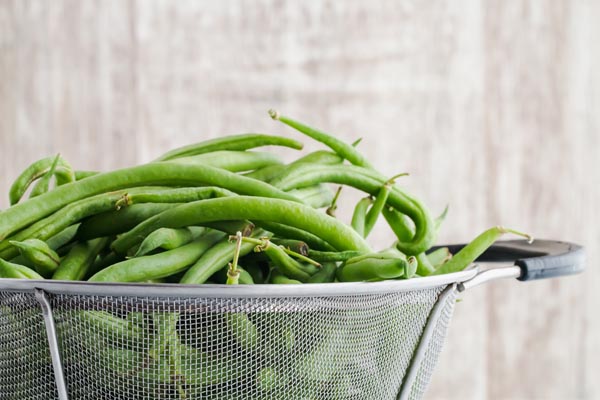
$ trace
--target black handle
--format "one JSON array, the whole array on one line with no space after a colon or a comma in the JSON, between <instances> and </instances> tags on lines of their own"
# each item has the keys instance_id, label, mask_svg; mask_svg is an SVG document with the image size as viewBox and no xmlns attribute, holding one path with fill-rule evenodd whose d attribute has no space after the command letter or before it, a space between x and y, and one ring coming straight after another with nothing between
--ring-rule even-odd
<instances>
[{"instance_id":1,"label":"black handle","mask_svg":"<svg viewBox=\"0 0 600 400\"><path fill-rule=\"evenodd\" d=\"M569 275L582 272L585 267L585 252L583 247L572 243L550 240L542 240L536 239L533 243L529 243L525 240L516 240L498 241L482 254L476 261L486 262L512 262L521 268L521 276L517 279L524 281ZM453 255L466 245L463 244L447 246Z\"/></svg>"}]
</instances>

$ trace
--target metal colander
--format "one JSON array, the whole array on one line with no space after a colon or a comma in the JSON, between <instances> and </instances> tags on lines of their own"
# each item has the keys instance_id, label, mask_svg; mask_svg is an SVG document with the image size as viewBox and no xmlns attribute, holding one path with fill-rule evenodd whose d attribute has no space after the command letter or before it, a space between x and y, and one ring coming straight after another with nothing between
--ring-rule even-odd
<instances>
[{"instance_id":1,"label":"metal colander","mask_svg":"<svg viewBox=\"0 0 600 400\"><path fill-rule=\"evenodd\" d=\"M144 399L287 399L291 400L360 399L420 399L426 390L445 337L458 291L496 277L523 277L522 266L482 271L473 269L458 273L403 281L298 285L183 286L179 285L111 284L51 281L0 280L0 399L57 399L98 400L105 399L139 400Z\"/></svg>"}]
</instances>

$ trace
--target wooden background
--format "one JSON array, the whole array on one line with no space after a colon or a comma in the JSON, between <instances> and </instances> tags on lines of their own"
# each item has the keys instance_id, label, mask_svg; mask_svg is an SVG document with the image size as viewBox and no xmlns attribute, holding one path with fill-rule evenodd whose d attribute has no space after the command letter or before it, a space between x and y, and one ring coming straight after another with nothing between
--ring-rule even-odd
<instances>
[{"instance_id":1,"label":"wooden background","mask_svg":"<svg viewBox=\"0 0 600 400\"><path fill-rule=\"evenodd\" d=\"M386 173L411 172L401 183L425 200L436 213L449 203L452 207L440 240L448 242L466 241L484 229L497 223L522 229L541 237L576 241L589 247L589 269L583 276L527 284L509 281L474 289L458 304L447 342L427 397L431 399L600 399L600 339L600 273L595 268L600 252L600 226L597 209L600 205L600 46L600 4L596 1L399 1L393 0L305 2L285 1L48 1L0 0L0 192L5 193L18 172L33 160L60 152L80 169L110 169L147 161L174 146L224 134L252 131L295 134L270 120L265 111L272 106L349 140L365 137L360 149ZM388 232L378 229L374 240L388 244ZM8 206L4 195L0 207Z\"/></svg>"}]
</instances>

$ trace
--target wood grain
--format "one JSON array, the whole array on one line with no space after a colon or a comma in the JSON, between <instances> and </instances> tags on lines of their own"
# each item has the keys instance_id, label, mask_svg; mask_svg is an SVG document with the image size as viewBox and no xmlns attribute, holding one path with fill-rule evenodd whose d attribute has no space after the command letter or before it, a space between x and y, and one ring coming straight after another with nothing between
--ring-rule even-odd
<instances>
[{"instance_id":1,"label":"wood grain","mask_svg":"<svg viewBox=\"0 0 600 400\"><path fill-rule=\"evenodd\" d=\"M581 277L527 284L509 281L474 289L459 303L427 399L600 399L600 321L598 317L600 274L592 265L600 256L600 236L597 207L600 202L600 113L600 53L598 49L600 6L596 1L483 2L421 1L349 1L299 2L271 0L214 2L202 1L36 1L0 0L0 193L6 193L12 180L30 161L59 151L80 169L111 169L146 161L175 146L228 133L263 132L300 136L269 119L265 111L272 106L351 141L362 136L361 150L386 173L411 172L400 184L426 201L436 213L450 203L450 214L440 236L440 242L465 242L494 223L514 226L543 237L575 240L589 247L590 269ZM383 246L390 242L388 231L379 225L372 239ZM351 200L340 210L343 218L351 212ZM348 190L349 200L359 196ZM2 196L0 207L8 206Z\"/></svg>"}]
</instances>

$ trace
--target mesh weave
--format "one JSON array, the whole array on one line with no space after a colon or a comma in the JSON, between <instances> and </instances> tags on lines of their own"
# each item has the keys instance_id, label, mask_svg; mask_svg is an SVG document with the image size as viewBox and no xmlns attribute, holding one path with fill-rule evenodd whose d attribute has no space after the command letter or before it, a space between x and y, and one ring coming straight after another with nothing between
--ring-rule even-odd
<instances>
[{"instance_id":1,"label":"mesh weave","mask_svg":"<svg viewBox=\"0 0 600 400\"><path fill-rule=\"evenodd\" d=\"M33 293L0 292L0 399L20 400L51 399L57 398L57 393L44 322L39 303Z\"/></svg>"},{"instance_id":2,"label":"mesh weave","mask_svg":"<svg viewBox=\"0 0 600 400\"><path fill-rule=\"evenodd\" d=\"M456 297L456 291L452 291L446 299L441 313L435 324L433 335L428 345L427 350L419 368L415 381L412 386L410 397L411 400L418 400L422 398L428 386L434 369L440 355L450 322L453 314Z\"/></svg>"},{"instance_id":3,"label":"mesh weave","mask_svg":"<svg viewBox=\"0 0 600 400\"><path fill-rule=\"evenodd\" d=\"M214 400L243 399L333 400L338 399L395 399L431 311L444 286L405 292L343 296L268 298L174 298L49 294L56 326L69 398L75 400L210 399ZM0 293L0 399L57 399L41 311L33 295ZM430 351L413 388L426 386L447 326L446 317L442 317Z\"/></svg>"}]
</instances>

